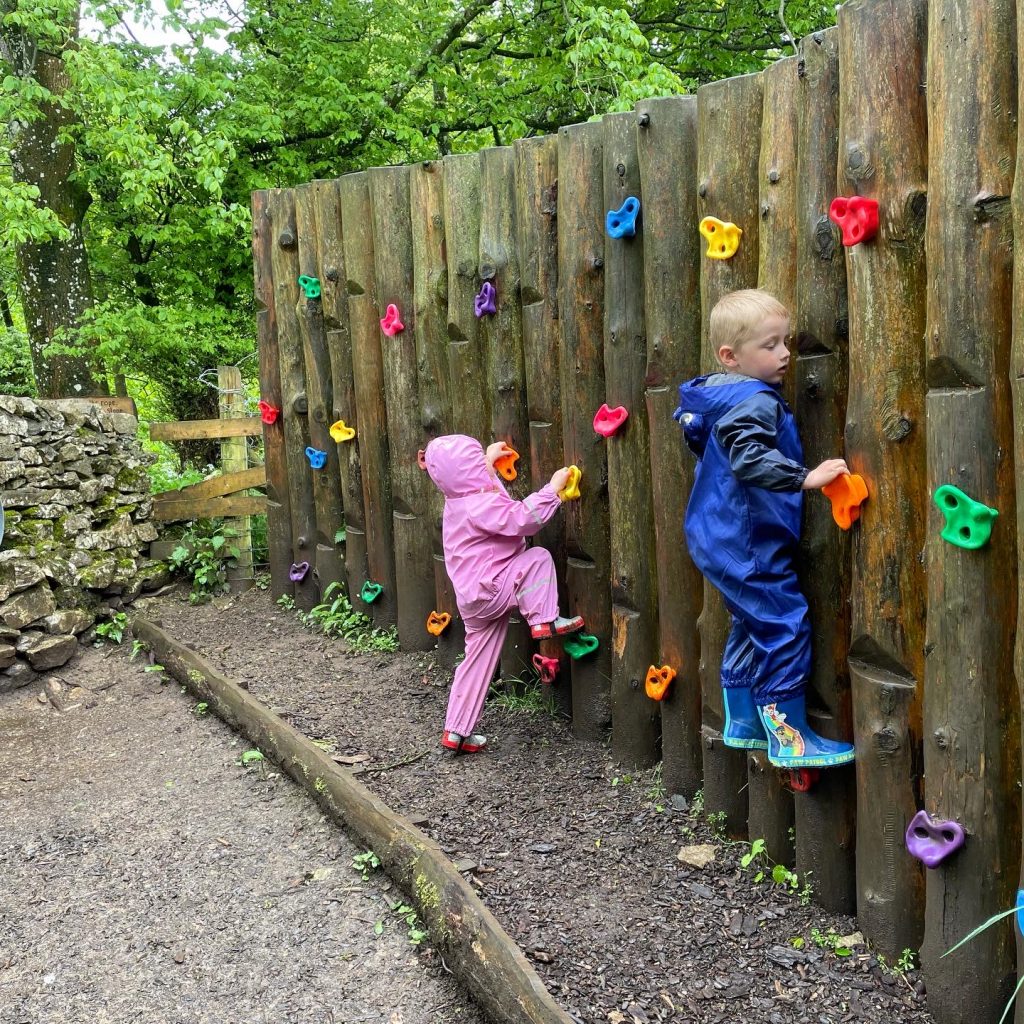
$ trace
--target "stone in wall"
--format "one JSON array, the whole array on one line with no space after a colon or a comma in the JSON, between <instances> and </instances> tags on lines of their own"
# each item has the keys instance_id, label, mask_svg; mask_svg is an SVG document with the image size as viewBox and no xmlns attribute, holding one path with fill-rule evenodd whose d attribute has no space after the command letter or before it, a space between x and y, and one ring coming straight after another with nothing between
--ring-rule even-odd
<instances>
[{"instance_id":1,"label":"stone in wall","mask_svg":"<svg viewBox=\"0 0 1024 1024\"><path fill-rule=\"evenodd\" d=\"M138 443L136 418L76 401L39 401L0 395L0 498L5 510L6 529L0 552L0 694L29 683L39 672L65 664L99 618L108 618L143 591L155 589L167 581L166 567L144 554L158 533L150 519L152 504L146 467L151 458Z\"/></svg>"}]
</instances>

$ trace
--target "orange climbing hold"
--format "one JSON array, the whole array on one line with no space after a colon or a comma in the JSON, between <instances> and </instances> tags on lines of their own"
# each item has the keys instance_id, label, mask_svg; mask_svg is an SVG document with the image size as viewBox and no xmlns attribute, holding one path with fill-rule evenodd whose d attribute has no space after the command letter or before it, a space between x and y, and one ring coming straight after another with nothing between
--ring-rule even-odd
<instances>
[{"instance_id":1,"label":"orange climbing hold","mask_svg":"<svg viewBox=\"0 0 1024 1024\"><path fill-rule=\"evenodd\" d=\"M451 621L451 617L450 613L444 612L440 613L433 611L428 615L426 626L428 632L434 636L440 636L449 625Z\"/></svg>"},{"instance_id":2,"label":"orange climbing hold","mask_svg":"<svg viewBox=\"0 0 1024 1024\"><path fill-rule=\"evenodd\" d=\"M569 472L569 479L564 489L558 492L558 496L562 501L575 500L580 498L579 484L582 476L582 471L575 465L568 466Z\"/></svg>"},{"instance_id":3,"label":"orange climbing hold","mask_svg":"<svg viewBox=\"0 0 1024 1024\"><path fill-rule=\"evenodd\" d=\"M517 471L514 464L520 457L519 453L506 444L503 452L495 461L494 466L503 479L510 482L517 478Z\"/></svg>"},{"instance_id":4,"label":"orange climbing hold","mask_svg":"<svg viewBox=\"0 0 1024 1024\"><path fill-rule=\"evenodd\" d=\"M658 667L651 665L648 671L645 682L645 689L648 697L660 702L664 697L670 684L676 675L676 671L668 665Z\"/></svg>"},{"instance_id":5,"label":"orange climbing hold","mask_svg":"<svg viewBox=\"0 0 1024 1024\"><path fill-rule=\"evenodd\" d=\"M831 500L834 520L843 530L849 530L860 515L860 505L868 498L868 490L862 477L857 474L843 474L821 489L823 494Z\"/></svg>"}]
</instances>

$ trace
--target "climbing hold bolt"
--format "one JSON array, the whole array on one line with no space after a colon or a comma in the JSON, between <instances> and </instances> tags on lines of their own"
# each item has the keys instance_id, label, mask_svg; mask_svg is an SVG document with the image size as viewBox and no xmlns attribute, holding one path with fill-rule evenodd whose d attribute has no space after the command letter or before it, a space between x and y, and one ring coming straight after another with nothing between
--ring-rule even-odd
<instances>
[{"instance_id":1,"label":"climbing hold bolt","mask_svg":"<svg viewBox=\"0 0 1024 1024\"><path fill-rule=\"evenodd\" d=\"M939 487L933 497L934 502L946 518L946 524L941 533L942 538L953 545L972 550L984 546L990 539L992 522L998 515L998 511L974 500L954 485L947 484Z\"/></svg>"},{"instance_id":2,"label":"climbing hold bolt","mask_svg":"<svg viewBox=\"0 0 1024 1024\"><path fill-rule=\"evenodd\" d=\"M857 474L843 474L822 488L822 493L831 500L834 520L841 529L848 531L860 515L860 505L868 498L868 490L862 477Z\"/></svg>"},{"instance_id":3,"label":"climbing hold bolt","mask_svg":"<svg viewBox=\"0 0 1024 1024\"><path fill-rule=\"evenodd\" d=\"M851 197L836 197L829 206L829 218L840 227L842 234L842 244L848 247L871 239L877 233L879 225L878 202L872 199L856 195Z\"/></svg>"},{"instance_id":4,"label":"climbing hold bolt","mask_svg":"<svg viewBox=\"0 0 1024 1024\"><path fill-rule=\"evenodd\" d=\"M739 246L742 235L742 229L730 222L723 222L714 217L708 216L700 221L699 228L700 234L708 241L708 247L705 254L708 258L724 260L734 256Z\"/></svg>"},{"instance_id":5,"label":"climbing hold bolt","mask_svg":"<svg viewBox=\"0 0 1024 1024\"><path fill-rule=\"evenodd\" d=\"M911 820L906 831L906 843L908 851L929 868L935 868L965 843L965 833L963 827L959 822L934 819L925 811L921 809Z\"/></svg>"},{"instance_id":6,"label":"climbing hold bolt","mask_svg":"<svg viewBox=\"0 0 1024 1024\"><path fill-rule=\"evenodd\" d=\"M637 197L629 196L618 210L609 210L606 215L606 230L608 235L613 238L633 237L636 233L637 220L640 210L640 201Z\"/></svg>"}]
</instances>

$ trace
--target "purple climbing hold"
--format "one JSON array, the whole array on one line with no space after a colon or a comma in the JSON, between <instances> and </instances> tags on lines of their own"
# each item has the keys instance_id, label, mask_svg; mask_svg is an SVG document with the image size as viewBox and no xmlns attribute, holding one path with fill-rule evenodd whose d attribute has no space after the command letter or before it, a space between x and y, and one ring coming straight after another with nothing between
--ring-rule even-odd
<instances>
[{"instance_id":1,"label":"purple climbing hold","mask_svg":"<svg viewBox=\"0 0 1024 1024\"><path fill-rule=\"evenodd\" d=\"M906 844L909 852L929 868L934 868L964 844L965 834L963 827L957 822L931 818L926 811L920 810L909 823L906 833Z\"/></svg>"},{"instance_id":2,"label":"purple climbing hold","mask_svg":"<svg viewBox=\"0 0 1024 1024\"><path fill-rule=\"evenodd\" d=\"M474 303L474 310L476 318L480 318L486 315L492 315L496 313L496 290L494 285L489 281L485 281L480 291L475 298Z\"/></svg>"},{"instance_id":3,"label":"purple climbing hold","mask_svg":"<svg viewBox=\"0 0 1024 1024\"><path fill-rule=\"evenodd\" d=\"M303 580L307 574L310 567L308 561L304 561L300 563L293 563L289 571L289 579L294 582L299 582Z\"/></svg>"}]
</instances>

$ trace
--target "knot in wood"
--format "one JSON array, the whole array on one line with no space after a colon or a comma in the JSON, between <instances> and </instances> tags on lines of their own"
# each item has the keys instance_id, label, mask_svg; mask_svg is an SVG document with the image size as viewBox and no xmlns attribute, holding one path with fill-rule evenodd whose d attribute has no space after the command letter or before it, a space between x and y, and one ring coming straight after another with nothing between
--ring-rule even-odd
<instances>
[{"instance_id":1,"label":"knot in wood","mask_svg":"<svg viewBox=\"0 0 1024 1024\"><path fill-rule=\"evenodd\" d=\"M604 261L602 257L596 257L596 256L591 259L591 269L596 271L602 269L604 264Z\"/></svg>"},{"instance_id":2,"label":"knot in wood","mask_svg":"<svg viewBox=\"0 0 1024 1024\"><path fill-rule=\"evenodd\" d=\"M771 211L770 205L767 201L763 203L762 202L760 211L762 219L767 219Z\"/></svg>"},{"instance_id":3,"label":"knot in wood","mask_svg":"<svg viewBox=\"0 0 1024 1024\"><path fill-rule=\"evenodd\" d=\"M308 540L306 536L300 535L298 538L298 546L300 549L305 548L308 544Z\"/></svg>"},{"instance_id":4,"label":"knot in wood","mask_svg":"<svg viewBox=\"0 0 1024 1024\"><path fill-rule=\"evenodd\" d=\"M338 280L339 274L337 268L332 266L326 270L325 275L326 279L333 282Z\"/></svg>"},{"instance_id":5,"label":"knot in wood","mask_svg":"<svg viewBox=\"0 0 1024 1024\"><path fill-rule=\"evenodd\" d=\"M875 746L880 752L887 753L894 753L898 751L901 745L899 735L892 729L887 727L878 731L875 736Z\"/></svg>"},{"instance_id":6,"label":"knot in wood","mask_svg":"<svg viewBox=\"0 0 1024 1024\"><path fill-rule=\"evenodd\" d=\"M481 280L489 280L496 276L497 269L492 263L484 263L480 265L480 276Z\"/></svg>"},{"instance_id":7,"label":"knot in wood","mask_svg":"<svg viewBox=\"0 0 1024 1024\"><path fill-rule=\"evenodd\" d=\"M279 244L282 248L287 249L294 247L296 240L294 233L292 231L285 229L279 236Z\"/></svg>"},{"instance_id":8,"label":"knot in wood","mask_svg":"<svg viewBox=\"0 0 1024 1024\"><path fill-rule=\"evenodd\" d=\"M836 247L836 228L827 216L823 215L817 222L814 229L814 247L819 258L824 261L831 261L835 255Z\"/></svg>"},{"instance_id":9,"label":"knot in wood","mask_svg":"<svg viewBox=\"0 0 1024 1024\"><path fill-rule=\"evenodd\" d=\"M708 187L706 182L701 182L698 187L698 193L699 197L703 198L707 197Z\"/></svg>"},{"instance_id":10,"label":"knot in wood","mask_svg":"<svg viewBox=\"0 0 1024 1024\"><path fill-rule=\"evenodd\" d=\"M616 174L620 177L624 177L626 169L624 164L620 161L616 166Z\"/></svg>"},{"instance_id":11,"label":"knot in wood","mask_svg":"<svg viewBox=\"0 0 1024 1024\"><path fill-rule=\"evenodd\" d=\"M778 183L781 177L780 173L777 169L773 168L768 172L767 178L769 182L773 184Z\"/></svg>"},{"instance_id":12,"label":"knot in wood","mask_svg":"<svg viewBox=\"0 0 1024 1024\"><path fill-rule=\"evenodd\" d=\"M298 394L293 398L291 403L292 411L297 414L304 415L308 414L308 402L306 394L303 392Z\"/></svg>"},{"instance_id":13,"label":"knot in wood","mask_svg":"<svg viewBox=\"0 0 1024 1024\"><path fill-rule=\"evenodd\" d=\"M798 78L803 79L806 75L806 60L802 57L798 59L797 72Z\"/></svg>"},{"instance_id":14,"label":"knot in wood","mask_svg":"<svg viewBox=\"0 0 1024 1024\"><path fill-rule=\"evenodd\" d=\"M944 750L948 748L950 744L950 738L948 730L944 728L940 728L934 731L933 737L937 746L941 749Z\"/></svg>"},{"instance_id":15,"label":"knot in wood","mask_svg":"<svg viewBox=\"0 0 1024 1024\"><path fill-rule=\"evenodd\" d=\"M650 114L647 112L642 112L637 119L637 125L642 128L647 128L650 124Z\"/></svg>"}]
</instances>

